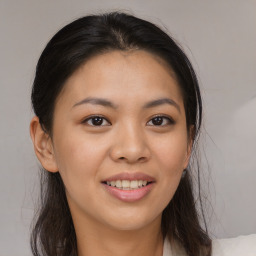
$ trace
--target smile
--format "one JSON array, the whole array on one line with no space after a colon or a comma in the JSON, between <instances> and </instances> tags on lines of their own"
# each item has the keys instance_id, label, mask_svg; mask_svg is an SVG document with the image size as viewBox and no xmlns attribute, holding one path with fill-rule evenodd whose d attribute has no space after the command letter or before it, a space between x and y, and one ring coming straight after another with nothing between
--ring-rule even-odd
<instances>
[{"instance_id":1,"label":"smile","mask_svg":"<svg viewBox=\"0 0 256 256\"><path fill-rule=\"evenodd\" d=\"M147 186L147 185L152 182L149 182L145 180L118 180L114 181L107 181L105 184L109 185L107 186L115 187L122 190L133 190L141 188Z\"/></svg>"},{"instance_id":2,"label":"smile","mask_svg":"<svg viewBox=\"0 0 256 256\"><path fill-rule=\"evenodd\" d=\"M155 186L156 182L154 178L143 173L129 173L125 172L127 173L122 173L112 176L101 182L106 192L112 197L124 202L135 202L141 200L147 196L152 190Z\"/></svg>"}]
</instances>

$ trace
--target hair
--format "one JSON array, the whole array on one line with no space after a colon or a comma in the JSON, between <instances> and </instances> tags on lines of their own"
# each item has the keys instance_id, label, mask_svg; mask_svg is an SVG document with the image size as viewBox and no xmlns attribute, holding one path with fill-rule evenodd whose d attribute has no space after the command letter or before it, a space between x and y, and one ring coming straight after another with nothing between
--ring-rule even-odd
<instances>
[{"instance_id":1,"label":"hair","mask_svg":"<svg viewBox=\"0 0 256 256\"><path fill-rule=\"evenodd\" d=\"M186 117L187 132L193 137L193 151L199 135L202 118L202 102L197 77L189 60L183 51L170 36L156 25L127 13L117 12L111 12L95 15L91 15L80 18L67 25L55 34L46 46L39 59L36 69L31 98L34 111L44 131L52 137L53 116L56 100L68 78L83 64L94 56L113 51L143 50L158 56L168 64L172 72L174 72L182 93ZM41 196L40 207L35 217L35 221L31 235L31 247L34 256L58 255L63 256L73 256L77 255L76 235L65 192L65 187L59 173L52 173L41 169ZM211 240L208 234L202 206L201 208L205 229L201 228L199 211L197 207L192 183L191 166L189 166L176 191L174 196L163 212L161 225L163 237L168 236L169 240L177 241L184 249L189 256L211 256ZM195 127L192 136L191 134L191 126ZM199 198L201 203L200 188L199 181ZM199 169L195 170L199 173Z\"/></svg>"}]
</instances>

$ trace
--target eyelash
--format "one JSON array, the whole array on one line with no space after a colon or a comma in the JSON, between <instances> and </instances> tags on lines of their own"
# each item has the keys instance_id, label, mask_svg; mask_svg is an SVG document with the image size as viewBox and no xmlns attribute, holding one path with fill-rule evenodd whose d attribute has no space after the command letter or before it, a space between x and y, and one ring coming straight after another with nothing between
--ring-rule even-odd
<instances>
[{"instance_id":1,"label":"eyelash","mask_svg":"<svg viewBox=\"0 0 256 256\"><path fill-rule=\"evenodd\" d=\"M164 119L167 120L168 123L164 125L160 124L162 125L149 125L152 126L161 126L159 127L163 126L176 124L175 123L175 121L170 117L163 115L157 115L150 119L150 122L152 122L152 120L159 117ZM98 117L103 119L107 121L107 122L111 124L107 119L100 115L94 115L92 116L91 116L82 121L83 124L88 123L88 121ZM88 124L91 126L95 127L99 126L97 127L106 126L104 125L98 125ZM108 124L107 126L109 126Z\"/></svg>"}]
</instances>

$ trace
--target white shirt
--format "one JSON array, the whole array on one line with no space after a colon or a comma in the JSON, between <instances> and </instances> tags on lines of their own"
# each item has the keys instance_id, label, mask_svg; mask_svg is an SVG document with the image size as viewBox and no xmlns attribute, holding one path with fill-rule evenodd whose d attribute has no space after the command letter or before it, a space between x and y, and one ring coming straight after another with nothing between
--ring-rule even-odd
<instances>
[{"instance_id":1,"label":"white shirt","mask_svg":"<svg viewBox=\"0 0 256 256\"><path fill-rule=\"evenodd\" d=\"M256 256L256 234L251 234L253 235L244 236L240 236L235 238L225 239L221 239L213 240L212 243L213 248L212 251L212 256ZM164 256L186 256L185 252L179 251L174 251L168 239L166 238L164 242L163 255Z\"/></svg>"}]
</instances>

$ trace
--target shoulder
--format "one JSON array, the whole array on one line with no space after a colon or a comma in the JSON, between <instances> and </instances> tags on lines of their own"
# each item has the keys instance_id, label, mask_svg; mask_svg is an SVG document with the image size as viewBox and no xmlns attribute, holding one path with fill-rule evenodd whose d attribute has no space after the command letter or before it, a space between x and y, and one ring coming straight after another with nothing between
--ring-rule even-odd
<instances>
[{"instance_id":1,"label":"shoulder","mask_svg":"<svg viewBox=\"0 0 256 256\"><path fill-rule=\"evenodd\" d=\"M241 236L234 238L213 240L212 245L213 245L212 256L242 256L240 255L247 256L255 256L256 254L256 234L252 234L252 235L245 236Z\"/></svg>"},{"instance_id":2,"label":"shoulder","mask_svg":"<svg viewBox=\"0 0 256 256\"><path fill-rule=\"evenodd\" d=\"M256 256L256 234L252 234L254 235L243 236L235 237L237 238L221 239L213 240L212 243L212 256ZM173 243L171 244L168 239L165 239L164 244L163 256L186 256L186 254L184 250L179 246L178 245Z\"/></svg>"}]
</instances>

